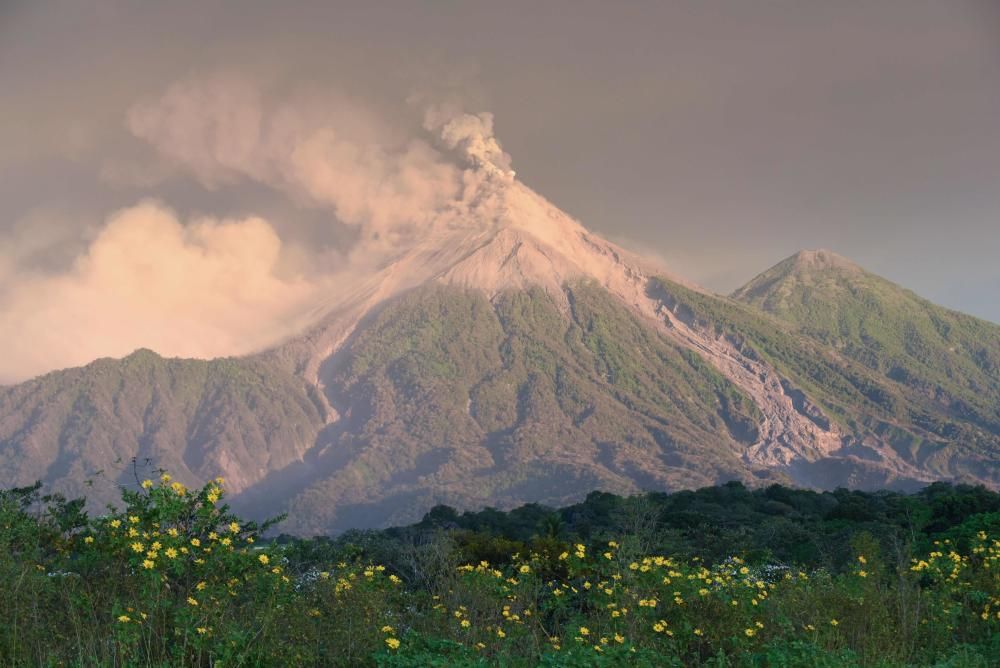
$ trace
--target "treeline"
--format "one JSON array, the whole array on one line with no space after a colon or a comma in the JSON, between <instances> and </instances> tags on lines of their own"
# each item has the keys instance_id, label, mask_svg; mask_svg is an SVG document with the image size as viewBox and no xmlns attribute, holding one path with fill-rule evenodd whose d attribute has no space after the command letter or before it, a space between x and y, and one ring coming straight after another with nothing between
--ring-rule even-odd
<instances>
[{"instance_id":1,"label":"treeline","mask_svg":"<svg viewBox=\"0 0 1000 668\"><path fill-rule=\"evenodd\" d=\"M591 492L583 502L559 510L532 503L507 512L495 509L461 512L444 504L434 507L417 524L380 530L352 530L338 536L300 539L283 534L276 539L304 562L360 557L386 563L404 559L423 546L446 539L456 561L471 562L510 563L514 556L532 552L551 553L563 545L581 543L596 544L625 537L643 554L667 554L684 559L698 557L711 566L737 554L749 562L839 572L852 565L852 541L862 534L876 542L885 558L902 567L913 554L930 551L935 541L949 540L964 549L979 531L1000 535L1000 494L980 486L934 483L913 494L888 491L868 492L844 489L820 492L774 485L753 490L736 481L697 490L623 497L604 492Z\"/></svg>"}]
</instances>

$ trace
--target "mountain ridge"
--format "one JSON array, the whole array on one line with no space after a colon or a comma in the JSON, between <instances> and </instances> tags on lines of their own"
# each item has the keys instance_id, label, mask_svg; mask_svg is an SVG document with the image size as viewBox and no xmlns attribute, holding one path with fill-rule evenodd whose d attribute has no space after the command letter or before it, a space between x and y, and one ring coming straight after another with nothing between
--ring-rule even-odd
<instances>
[{"instance_id":1,"label":"mountain ridge","mask_svg":"<svg viewBox=\"0 0 1000 668\"><path fill-rule=\"evenodd\" d=\"M119 462L113 483L130 484L129 459L153 460L190 486L221 474L230 481L234 505L255 517L294 510L287 532L316 533L410 521L438 502L462 508L572 502L594 489L623 493L696 487L736 479L751 484L779 482L809 487L915 488L939 479L1000 486L1000 419L988 406L995 383L992 348L963 352L962 363L922 365L904 353L920 317L945 324L964 345L998 336L990 324L946 317L940 309L829 251L802 251L767 270L728 297L713 294L599 237L516 181L504 180L487 188L471 224L439 225L371 276L317 305L311 325L299 335L253 356L207 361L167 359L142 349L119 361L106 359L0 390L0 483L25 484L39 477L62 491L79 494L89 472ZM892 317L898 328L874 339L854 334L873 325L857 314L869 307ZM970 382L989 385L984 399L948 376L968 371ZM947 396L926 392L932 382Z\"/></svg>"}]
</instances>

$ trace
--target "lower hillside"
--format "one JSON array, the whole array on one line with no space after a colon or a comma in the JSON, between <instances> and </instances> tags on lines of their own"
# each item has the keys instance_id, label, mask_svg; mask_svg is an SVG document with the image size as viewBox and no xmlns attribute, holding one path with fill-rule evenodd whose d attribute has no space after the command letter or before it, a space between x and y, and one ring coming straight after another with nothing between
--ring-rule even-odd
<instances>
[{"instance_id":1,"label":"lower hillside","mask_svg":"<svg viewBox=\"0 0 1000 668\"><path fill-rule=\"evenodd\" d=\"M581 505L557 511L532 505L507 514L494 511L461 514L440 506L415 526L378 532L356 532L334 539L265 541L267 527L241 521L225 507L223 479L191 491L165 474L122 493L121 508L93 518L84 513L84 502L40 496L38 486L0 492L0 602L6 614L0 629L0 664L14 666L54 665L551 666L991 666L1000 652L1000 496L981 488L934 485L917 495L847 492L817 494L774 486L752 493L737 483L693 492L626 498L594 493Z\"/></svg>"},{"instance_id":2,"label":"lower hillside","mask_svg":"<svg viewBox=\"0 0 1000 668\"><path fill-rule=\"evenodd\" d=\"M741 459L741 452L755 440L759 412L753 402L699 356L650 327L606 291L588 283L567 288L567 313L541 288L500 294L491 301L482 292L425 286L391 303L358 329L320 371L325 391L339 418L319 438L302 465L265 479L234 502L253 515L271 511L275 495L290 494L288 530L301 535L410 522L439 502L466 508L490 506L512 507L530 501L563 505L580 499L581 490L603 489L620 493L697 487L734 479L751 480L756 476Z\"/></svg>"},{"instance_id":3,"label":"lower hillside","mask_svg":"<svg viewBox=\"0 0 1000 668\"><path fill-rule=\"evenodd\" d=\"M777 483L815 488L918 489L936 480L1000 486L1000 437L984 414L971 422L948 401L863 363L856 355L756 307L656 278L630 304L593 281L574 280L557 295L535 285L497 293L429 283L379 303L334 346L320 335L315 367L302 367L289 351L312 341L308 336L270 353L209 361L166 359L144 349L120 360L105 359L0 389L0 486L26 485L38 480L69 496L86 495L94 509L117 497L117 485L133 483L133 462L153 461L193 488L220 474L228 480L233 507L252 519L288 511L284 532L311 535L416 522L432 506L512 508L530 502L560 506L580 501L589 489L625 494L698 488L736 480L753 487Z\"/></svg>"}]
</instances>

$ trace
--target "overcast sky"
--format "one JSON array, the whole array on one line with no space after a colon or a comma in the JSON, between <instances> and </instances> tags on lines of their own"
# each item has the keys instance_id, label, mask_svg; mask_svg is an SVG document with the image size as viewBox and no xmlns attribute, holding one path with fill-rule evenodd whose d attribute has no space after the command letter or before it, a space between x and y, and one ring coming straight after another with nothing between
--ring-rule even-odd
<instances>
[{"instance_id":1,"label":"overcast sky","mask_svg":"<svg viewBox=\"0 0 1000 668\"><path fill-rule=\"evenodd\" d=\"M710 0L639 2L226 2L0 1L0 285L0 344L37 334L16 329L29 310L65 309L59 299L87 305L78 283L95 299L104 279L96 258L136 216L156 220L182 254L196 248L195 264L215 281L246 270L220 261L203 268L205 249L236 233L252 252L279 255L274 274L246 278L278 303L293 301L303 288L282 268L296 247L313 262L346 251L359 236L341 199L332 212L273 182L274 169L287 180L287 163L235 169L215 152L211 173L195 147L176 147L162 109L189 120L203 106L228 119L258 99L237 86L203 83L243 81L260 88L264 118L286 119L287 99L324 100L317 108L339 110L337 132L398 137L421 135L427 105L454 104L471 113L492 112L498 137L520 179L597 232L636 250L660 256L676 273L725 293L800 248L827 247L941 304L1000 322L1000 4L995 0L872 0L865 2ZM406 144L406 165L420 164L425 147ZM251 322L239 311L226 322Z\"/></svg>"}]
</instances>

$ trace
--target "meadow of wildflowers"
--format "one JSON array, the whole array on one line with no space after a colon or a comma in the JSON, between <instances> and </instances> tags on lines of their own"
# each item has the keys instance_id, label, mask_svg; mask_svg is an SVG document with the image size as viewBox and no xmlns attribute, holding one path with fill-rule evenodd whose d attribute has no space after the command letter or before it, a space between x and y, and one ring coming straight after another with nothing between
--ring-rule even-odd
<instances>
[{"instance_id":1,"label":"meadow of wildflowers","mask_svg":"<svg viewBox=\"0 0 1000 668\"><path fill-rule=\"evenodd\" d=\"M267 528L235 517L224 504L223 479L191 491L165 474L123 492L121 509L91 518L78 502L40 498L36 488L0 492L0 666L326 666L330 665L435 666L901 666L906 665L991 666L1000 661L1000 540L981 530L961 546L946 538L902 566L889 564L874 541L855 540L850 566L838 572L747 560L736 554L714 563L637 552L635 546L608 540L581 542L550 540L527 552L507 555L503 562L451 563L443 556L432 573L422 578L353 556L327 563L297 559L292 548L262 539Z\"/></svg>"}]
</instances>

